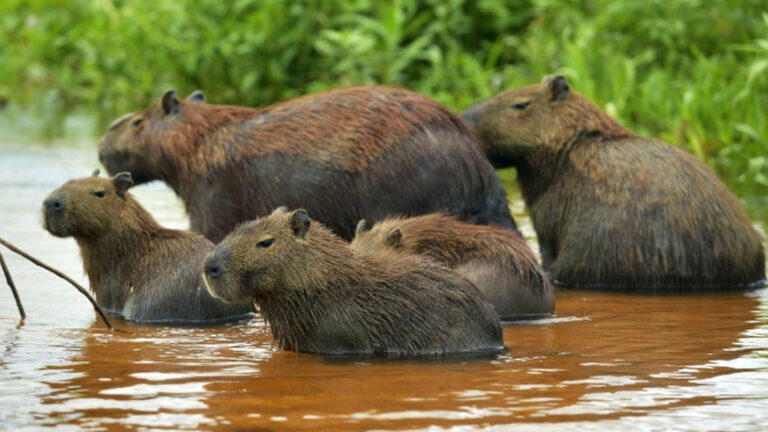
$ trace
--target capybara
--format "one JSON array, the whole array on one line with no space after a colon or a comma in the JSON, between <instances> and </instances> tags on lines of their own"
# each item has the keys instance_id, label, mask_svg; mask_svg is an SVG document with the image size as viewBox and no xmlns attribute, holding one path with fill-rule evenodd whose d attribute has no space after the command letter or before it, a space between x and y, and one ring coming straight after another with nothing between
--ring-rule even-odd
<instances>
[{"instance_id":1,"label":"capybara","mask_svg":"<svg viewBox=\"0 0 768 432\"><path fill-rule=\"evenodd\" d=\"M166 92L159 103L139 113L126 115L112 124L100 143L99 158L110 173L130 171L137 183L158 179L167 183L183 200L191 220L191 227L216 243L239 223L266 215L278 206L303 207L339 235L349 241L358 219L379 220L391 214L414 215L443 210L471 223L500 225L511 229L515 228L501 183L464 122L447 109L413 92L387 87L369 86L348 88L301 97L263 108L252 108L206 104L199 93L186 100L179 100L173 91Z\"/></svg>"},{"instance_id":2,"label":"capybara","mask_svg":"<svg viewBox=\"0 0 768 432\"><path fill-rule=\"evenodd\" d=\"M504 320L533 318L551 314L554 309L554 296L553 289L533 252L518 232L497 227L473 225L460 222L451 216L440 214L430 214L409 218L390 217L369 228L365 220L361 220L357 227L355 237L351 244L353 248L374 251L385 249L426 256L451 268L468 278L494 307L500 318Z\"/></svg>"},{"instance_id":3,"label":"capybara","mask_svg":"<svg viewBox=\"0 0 768 432\"><path fill-rule=\"evenodd\" d=\"M326 354L430 355L500 350L503 346L501 330L494 310L472 283L457 273L435 262L415 255L401 256L387 251L376 253L356 250L320 223L313 223L304 209L289 211L279 207L269 216L241 225L231 233L206 257L204 266L205 280L211 294L226 301L255 301L271 328L276 346L281 349Z\"/></svg>"},{"instance_id":4,"label":"capybara","mask_svg":"<svg viewBox=\"0 0 768 432\"><path fill-rule=\"evenodd\" d=\"M130 321L153 323L182 323L189 324L231 320L244 318L255 309L251 302L226 303L212 297L205 288L200 269L203 257L213 248L213 243L196 233L166 229L159 225L128 191L133 182L129 173L120 173L111 179L100 178L97 170L89 177L69 181L52 192L43 203L44 228L56 237L73 237L79 246L85 270L98 303L105 309Z\"/></svg>"},{"instance_id":5,"label":"capybara","mask_svg":"<svg viewBox=\"0 0 768 432\"><path fill-rule=\"evenodd\" d=\"M470 108L461 115L472 125L486 153L495 165L516 167L523 195L537 233L544 267L556 283L563 286L652 292L668 290L681 291L743 288L758 285L765 277L764 253L760 238L738 201L707 166L685 151L663 142L636 136L571 88L561 75L542 83L503 93Z\"/></svg>"}]
</instances>

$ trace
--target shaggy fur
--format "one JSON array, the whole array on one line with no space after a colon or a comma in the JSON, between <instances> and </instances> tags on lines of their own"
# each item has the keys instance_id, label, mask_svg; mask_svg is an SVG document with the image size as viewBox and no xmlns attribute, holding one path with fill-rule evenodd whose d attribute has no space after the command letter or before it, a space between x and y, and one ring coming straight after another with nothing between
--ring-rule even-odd
<instances>
[{"instance_id":1,"label":"shaggy fur","mask_svg":"<svg viewBox=\"0 0 768 432\"><path fill-rule=\"evenodd\" d=\"M665 143L636 136L568 86L561 76L543 83L504 93L468 109L462 116L472 124L483 147L496 166L514 166L539 240L543 264L557 284L564 286L644 291L742 288L754 285L765 278L765 259L760 237L737 200L709 168L688 153Z\"/></svg>"},{"instance_id":2,"label":"shaggy fur","mask_svg":"<svg viewBox=\"0 0 768 432\"><path fill-rule=\"evenodd\" d=\"M138 183L159 179L169 184L182 199L190 216L192 229L217 242L239 223L266 215L278 206L303 207L343 238L351 239L353 226L362 217L374 222L391 214L412 215L443 211L475 224L493 224L515 229L501 183L464 123L447 109L424 97L405 90L383 87L354 87L306 96L258 109L207 104L196 101L176 99L175 93L168 92L160 103L139 113L125 116L114 123L100 141L99 158L110 173L130 171Z\"/></svg>"},{"instance_id":3,"label":"shaggy fur","mask_svg":"<svg viewBox=\"0 0 768 432\"><path fill-rule=\"evenodd\" d=\"M123 173L112 179L99 178L96 173L91 177L72 180L55 190L43 201L44 228L57 237L74 237L79 245L85 271L89 279L91 288L100 306L112 313L136 322L191 323L238 319L253 311L252 302L228 304L214 298L205 290L201 272L202 259L214 246L199 234L165 229L152 218L127 191L132 183L129 174Z\"/></svg>"},{"instance_id":4,"label":"shaggy fur","mask_svg":"<svg viewBox=\"0 0 768 432\"><path fill-rule=\"evenodd\" d=\"M431 355L496 350L502 349L502 335L495 312L470 281L437 263L415 256L386 253L367 253L354 249L319 223L311 223L303 210L290 212L278 208L272 215L240 226L224 239L208 256L205 263L206 284L213 295L228 301L255 300L272 330L276 346L282 349L329 354Z\"/></svg>"},{"instance_id":5,"label":"shaggy fur","mask_svg":"<svg viewBox=\"0 0 768 432\"><path fill-rule=\"evenodd\" d=\"M536 258L521 236L516 232L496 227L471 225L463 223L450 216L439 214L431 214L410 218L388 218L378 223L368 230L364 221L360 222L352 247L362 250L379 251L386 249L425 256L454 269L474 283L493 306L501 319L521 319L551 314L554 309L554 295L553 290Z\"/></svg>"}]
</instances>

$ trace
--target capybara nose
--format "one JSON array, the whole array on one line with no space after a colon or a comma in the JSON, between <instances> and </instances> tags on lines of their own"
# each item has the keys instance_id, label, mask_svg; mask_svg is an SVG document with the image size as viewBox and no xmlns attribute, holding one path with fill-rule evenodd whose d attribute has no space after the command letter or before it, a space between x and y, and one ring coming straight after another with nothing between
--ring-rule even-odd
<instances>
[{"instance_id":1,"label":"capybara nose","mask_svg":"<svg viewBox=\"0 0 768 432\"><path fill-rule=\"evenodd\" d=\"M218 279L222 273L221 267L217 263L207 262L205 268L205 272L208 277L212 279Z\"/></svg>"},{"instance_id":2,"label":"capybara nose","mask_svg":"<svg viewBox=\"0 0 768 432\"><path fill-rule=\"evenodd\" d=\"M473 127L476 126L479 109L478 105L473 105L460 114L461 118Z\"/></svg>"},{"instance_id":3,"label":"capybara nose","mask_svg":"<svg viewBox=\"0 0 768 432\"><path fill-rule=\"evenodd\" d=\"M64 208L64 203L62 197L49 197L44 201L43 205L46 211L53 212L61 212Z\"/></svg>"},{"instance_id":4,"label":"capybara nose","mask_svg":"<svg viewBox=\"0 0 768 432\"><path fill-rule=\"evenodd\" d=\"M229 260L229 254L224 251L214 249L214 250L207 258L204 263L203 269L205 276L213 280L217 279L221 277Z\"/></svg>"}]
</instances>

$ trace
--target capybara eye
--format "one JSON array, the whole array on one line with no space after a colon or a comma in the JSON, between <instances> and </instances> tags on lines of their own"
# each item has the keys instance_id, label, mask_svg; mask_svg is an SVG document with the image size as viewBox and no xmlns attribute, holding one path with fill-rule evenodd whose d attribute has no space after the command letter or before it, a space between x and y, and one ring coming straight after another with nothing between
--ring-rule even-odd
<instances>
[{"instance_id":1,"label":"capybara eye","mask_svg":"<svg viewBox=\"0 0 768 432\"><path fill-rule=\"evenodd\" d=\"M512 105L512 108L516 110L523 110L529 106L531 102L529 100L528 102L524 102L518 103Z\"/></svg>"},{"instance_id":2,"label":"capybara eye","mask_svg":"<svg viewBox=\"0 0 768 432\"><path fill-rule=\"evenodd\" d=\"M135 127L139 126L143 121L143 119L141 118L137 118L132 122L132 126Z\"/></svg>"},{"instance_id":3,"label":"capybara eye","mask_svg":"<svg viewBox=\"0 0 768 432\"><path fill-rule=\"evenodd\" d=\"M94 191L92 194L97 197L101 198L105 197L106 193L105 191Z\"/></svg>"},{"instance_id":4,"label":"capybara eye","mask_svg":"<svg viewBox=\"0 0 768 432\"><path fill-rule=\"evenodd\" d=\"M266 248L272 245L275 241L275 239L274 238L270 238L261 241L256 244L256 247L259 248Z\"/></svg>"}]
</instances>

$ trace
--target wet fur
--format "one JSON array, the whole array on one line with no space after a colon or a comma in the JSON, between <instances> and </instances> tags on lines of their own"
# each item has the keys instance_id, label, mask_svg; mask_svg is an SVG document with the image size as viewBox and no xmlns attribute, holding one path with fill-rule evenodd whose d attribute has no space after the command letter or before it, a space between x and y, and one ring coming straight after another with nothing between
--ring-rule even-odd
<instances>
[{"instance_id":1,"label":"wet fur","mask_svg":"<svg viewBox=\"0 0 768 432\"><path fill-rule=\"evenodd\" d=\"M217 105L181 100L177 112L166 115L160 104L120 120L105 134L100 145L100 159L110 172L130 171L139 182L159 179L169 184L182 199L190 216L192 229L217 242L239 223L267 214L278 206L303 207L343 238L351 239L353 226L362 217L374 222L391 214L420 214L443 210L471 223L492 224L515 228L501 183L464 123L444 107L412 92L392 88L371 86L349 88L306 96L258 109Z\"/></svg>"},{"instance_id":2,"label":"wet fur","mask_svg":"<svg viewBox=\"0 0 768 432\"><path fill-rule=\"evenodd\" d=\"M419 257L387 253L366 253L354 249L319 223L313 221L304 237L295 235L288 226L293 213L278 210L274 214L236 228L209 256L206 265L214 261L224 266L223 276L218 279L205 278L209 289L215 295L228 300L251 298L258 304L273 333L275 345L281 349L328 354L429 355L502 349L501 330L492 307L469 281L441 265ZM266 250L252 246L268 237L275 238L275 243Z\"/></svg>"},{"instance_id":3,"label":"wet fur","mask_svg":"<svg viewBox=\"0 0 768 432\"><path fill-rule=\"evenodd\" d=\"M574 287L643 291L745 288L765 279L765 258L760 238L740 204L711 170L691 155L666 143L634 135L578 93L571 91L561 100L553 100L551 81L505 93L468 109L462 116L472 123L485 151L497 166L514 166L539 240L543 264L557 284ZM532 102L525 111L510 108L522 101Z\"/></svg>"},{"instance_id":4,"label":"wet fur","mask_svg":"<svg viewBox=\"0 0 768 432\"><path fill-rule=\"evenodd\" d=\"M131 321L150 323L175 323L192 324L243 318L254 309L250 302L228 304L212 297L205 288L201 273L202 259L214 245L199 234L166 229L159 225L145 209L128 193L119 198L110 179L90 177L70 181L51 193L48 197L64 200L64 214L56 215L44 214L45 227L55 235L62 237L74 237L80 249L85 272L89 279L91 289L100 305L112 313ZM102 198L94 197L91 192L102 189L107 195Z\"/></svg>"},{"instance_id":5,"label":"wet fur","mask_svg":"<svg viewBox=\"0 0 768 432\"><path fill-rule=\"evenodd\" d=\"M439 214L430 214L411 218L388 218L374 225L371 229L358 234L352 242L352 246L362 250L379 251L389 249L398 252L412 253L428 257L453 269L466 277L477 286L502 319L518 319L551 314L554 309L554 293L546 275L522 237L516 232L491 226L480 226L465 224L450 216ZM397 228L402 234L402 239L394 246L387 243L387 235Z\"/></svg>"}]
</instances>

